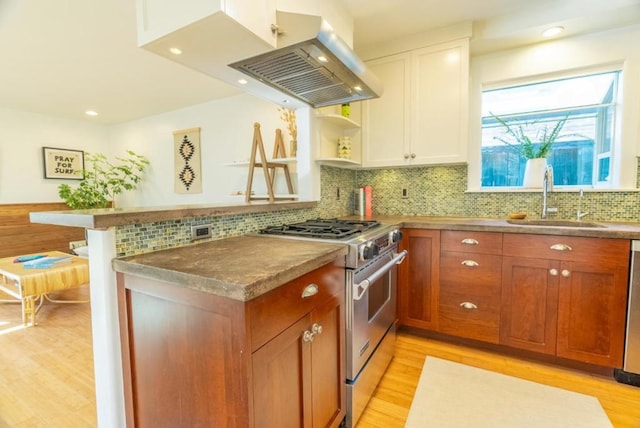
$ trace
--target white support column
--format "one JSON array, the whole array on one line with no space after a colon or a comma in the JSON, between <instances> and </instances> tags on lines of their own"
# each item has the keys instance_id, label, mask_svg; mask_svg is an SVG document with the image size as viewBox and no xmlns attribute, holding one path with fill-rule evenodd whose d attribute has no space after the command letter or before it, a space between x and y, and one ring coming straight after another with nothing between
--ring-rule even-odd
<instances>
[{"instance_id":1,"label":"white support column","mask_svg":"<svg viewBox=\"0 0 640 428\"><path fill-rule=\"evenodd\" d=\"M125 426L123 380L117 304L116 278L111 266L111 260L116 256L115 237L115 227L104 230L88 229L87 236L89 247L90 288L95 386L98 428L119 428Z\"/></svg>"}]
</instances>

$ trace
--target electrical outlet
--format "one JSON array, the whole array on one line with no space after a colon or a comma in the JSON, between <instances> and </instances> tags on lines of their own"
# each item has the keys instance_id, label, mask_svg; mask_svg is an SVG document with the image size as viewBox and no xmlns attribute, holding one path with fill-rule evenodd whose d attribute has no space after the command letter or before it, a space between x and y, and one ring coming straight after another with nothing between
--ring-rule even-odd
<instances>
[{"instance_id":1,"label":"electrical outlet","mask_svg":"<svg viewBox=\"0 0 640 428\"><path fill-rule=\"evenodd\" d=\"M409 197L408 194L408 189L406 188L402 188L402 198L405 199Z\"/></svg>"},{"instance_id":2,"label":"electrical outlet","mask_svg":"<svg viewBox=\"0 0 640 428\"><path fill-rule=\"evenodd\" d=\"M191 241L208 238L211 238L212 234L212 227L209 223L208 225L197 225L191 227Z\"/></svg>"}]
</instances>

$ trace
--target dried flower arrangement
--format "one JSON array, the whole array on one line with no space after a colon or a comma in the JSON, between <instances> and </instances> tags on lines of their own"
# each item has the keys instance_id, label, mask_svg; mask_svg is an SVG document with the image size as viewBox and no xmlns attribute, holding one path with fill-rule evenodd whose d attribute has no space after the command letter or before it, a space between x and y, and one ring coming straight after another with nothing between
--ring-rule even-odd
<instances>
[{"instance_id":1,"label":"dried flower arrangement","mask_svg":"<svg viewBox=\"0 0 640 428\"><path fill-rule=\"evenodd\" d=\"M290 144L290 156L294 158L297 154L297 133L296 114L295 110L279 107L278 109L281 113L280 118L287 123L287 129L291 139Z\"/></svg>"}]
</instances>

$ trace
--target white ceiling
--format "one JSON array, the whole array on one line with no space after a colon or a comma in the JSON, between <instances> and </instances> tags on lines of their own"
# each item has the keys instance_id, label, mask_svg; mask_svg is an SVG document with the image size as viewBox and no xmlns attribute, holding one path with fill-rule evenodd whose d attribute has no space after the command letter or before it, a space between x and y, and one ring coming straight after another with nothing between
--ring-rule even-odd
<instances>
[{"instance_id":1,"label":"white ceiling","mask_svg":"<svg viewBox=\"0 0 640 428\"><path fill-rule=\"evenodd\" d=\"M0 48L3 58L0 70L0 107L29 111L54 116L113 124L237 94L238 89L136 47L135 0L0 0ZM640 23L640 0L348 0L344 0L355 19L354 43L356 50L386 40L448 26L465 21L474 21L472 51L476 53L538 41L540 29L550 24L565 25L565 36L620 26ZM89 119L83 113L89 109L99 111L99 116Z\"/></svg>"}]
</instances>

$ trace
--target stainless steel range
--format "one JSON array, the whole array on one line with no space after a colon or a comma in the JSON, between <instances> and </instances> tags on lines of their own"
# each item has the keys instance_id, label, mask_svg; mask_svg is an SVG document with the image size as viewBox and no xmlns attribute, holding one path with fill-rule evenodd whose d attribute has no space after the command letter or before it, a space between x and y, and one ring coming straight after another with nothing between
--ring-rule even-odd
<instances>
[{"instance_id":1,"label":"stainless steel range","mask_svg":"<svg viewBox=\"0 0 640 428\"><path fill-rule=\"evenodd\" d=\"M401 237L399 229L395 226L381 224L377 221L329 219L319 219L286 225L269 227L260 231L260 233L295 239L318 240L329 242L344 243L348 248L346 263L346 349L347 427L354 427L392 358L396 335L396 325L397 265L403 262L407 252L397 253L397 244Z\"/></svg>"}]
</instances>

